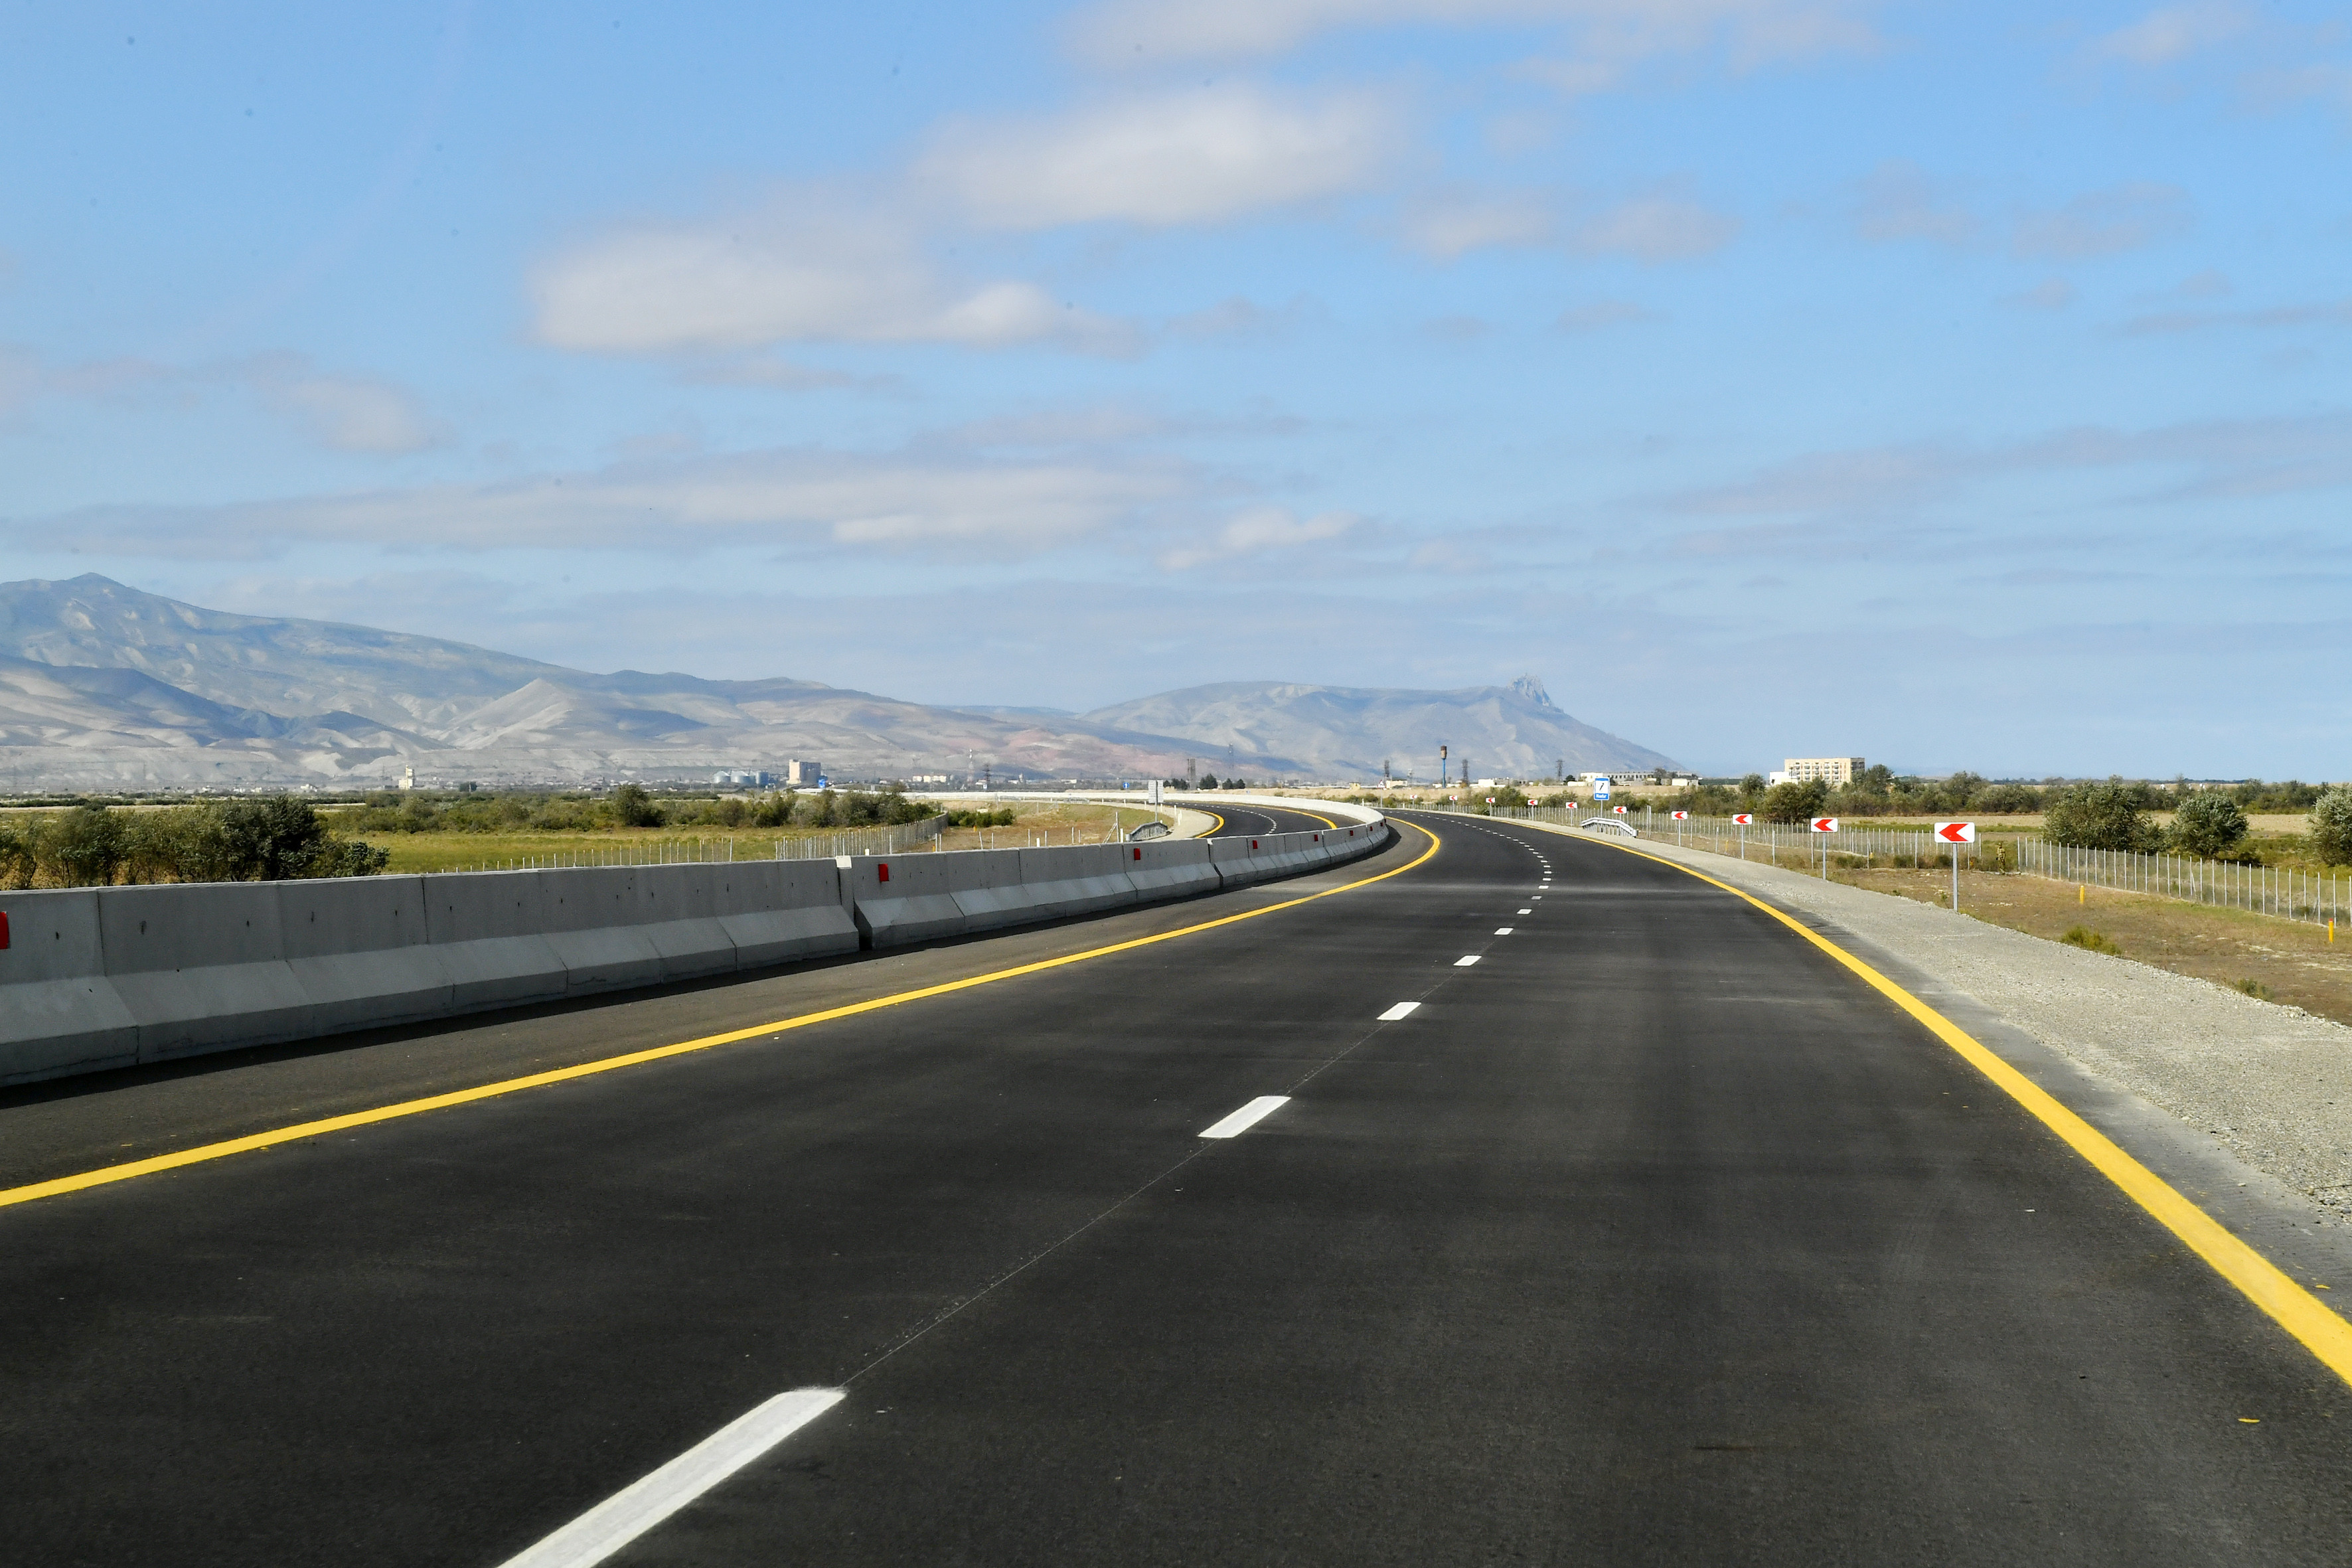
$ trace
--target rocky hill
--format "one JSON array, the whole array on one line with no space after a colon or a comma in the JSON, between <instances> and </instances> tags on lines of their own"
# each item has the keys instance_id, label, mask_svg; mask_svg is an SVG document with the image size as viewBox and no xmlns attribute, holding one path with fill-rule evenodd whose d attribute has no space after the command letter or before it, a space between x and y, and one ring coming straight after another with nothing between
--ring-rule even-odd
<instances>
[{"instance_id":1,"label":"rocky hill","mask_svg":"<svg viewBox=\"0 0 2352 1568\"><path fill-rule=\"evenodd\" d=\"M1078 716L1038 708L942 709L798 679L712 680L678 673L582 672L462 643L333 623L223 614L92 576L0 584L0 789L382 784L413 765L422 780L516 784L627 777L688 778L719 768L780 768L791 757L815 757L838 777L961 773L985 763L998 779L1095 779L1181 774L1191 757L1219 775L1319 779L1378 776L1381 758L1415 759L1446 739L1478 769L1535 772L1564 755L1573 767L1647 765L1657 755L1583 725L1553 709L1538 686L1415 693L1253 683L1197 688Z\"/></svg>"}]
</instances>

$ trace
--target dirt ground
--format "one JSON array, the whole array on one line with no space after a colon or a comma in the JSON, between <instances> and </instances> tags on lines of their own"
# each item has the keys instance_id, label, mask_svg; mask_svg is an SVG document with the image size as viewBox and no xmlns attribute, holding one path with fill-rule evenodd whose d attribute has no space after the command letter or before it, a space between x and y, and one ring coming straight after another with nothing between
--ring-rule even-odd
<instances>
[{"instance_id":1,"label":"dirt ground","mask_svg":"<svg viewBox=\"0 0 2352 1568\"><path fill-rule=\"evenodd\" d=\"M2233 986L2249 980L2268 990L2268 999L2352 1025L2352 929L2339 930L2332 945L2324 926L2126 893L2062 883L2039 877L1963 872L1960 899L1964 914L2053 941L2077 925L2103 933L2129 959ZM1893 870L1834 871L1835 881L1941 906L1949 903L1949 870Z\"/></svg>"}]
</instances>

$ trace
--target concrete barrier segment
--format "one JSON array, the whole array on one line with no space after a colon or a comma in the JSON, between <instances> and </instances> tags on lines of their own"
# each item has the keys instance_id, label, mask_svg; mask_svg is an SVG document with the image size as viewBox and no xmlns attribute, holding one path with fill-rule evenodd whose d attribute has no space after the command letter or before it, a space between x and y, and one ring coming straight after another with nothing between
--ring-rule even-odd
<instances>
[{"instance_id":1,"label":"concrete barrier segment","mask_svg":"<svg viewBox=\"0 0 2352 1568\"><path fill-rule=\"evenodd\" d=\"M9 945L0 951L0 1084L12 1084L133 1064L138 1060L138 1026L104 972L98 889L16 892L0 896L0 911L7 917Z\"/></svg>"},{"instance_id":2,"label":"concrete barrier segment","mask_svg":"<svg viewBox=\"0 0 2352 1568\"><path fill-rule=\"evenodd\" d=\"M541 872L488 872L434 876L424 880L428 940L452 981L452 1011L464 1012L555 999L566 994L567 967L545 933L545 888Z\"/></svg>"},{"instance_id":3,"label":"concrete barrier segment","mask_svg":"<svg viewBox=\"0 0 2352 1568\"><path fill-rule=\"evenodd\" d=\"M1134 904L1140 897L1123 867L1132 862L1120 845L1101 845L1026 848L1018 850L1024 884L1034 896L1037 919L1058 919Z\"/></svg>"},{"instance_id":4,"label":"concrete barrier segment","mask_svg":"<svg viewBox=\"0 0 2352 1568\"><path fill-rule=\"evenodd\" d=\"M1021 851L1013 849L950 852L955 862L950 895L965 917L968 931L998 929L1039 918L1034 912L1036 894L1023 882Z\"/></svg>"},{"instance_id":5,"label":"concrete barrier segment","mask_svg":"<svg viewBox=\"0 0 2352 1568\"><path fill-rule=\"evenodd\" d=\"M877 949L965 933L970 922L955 898L956 890L978 891L986 871L969 864L966 853L917 853L880 857L843 857L835 861L853 902L853 911L863 948Z\"/></svg>"},{"instance_id":6,"label":"concrete barrier segment","mask_svg":"<svg viewBox=\"0 0 2352 1568\"><path fill-rule=\"evenodd\" d=\"M321 1034L443 1016L455 1010L455 985L447 966L428 942L425 879L415 875L269 883L279 902L278 918L287 965L314 1010L310 1027Z\"/></svg>"},{"instance_id":7,"label":"concrete barrier segment","mask_svg":"<svg viewBox=\"0 0 2352 1568\"><path fill-rule=\"evenodd\" d=\"M852 911L842 898L840 871L831 859L741 862L728 868L736 874L721 887L718 920L735 946L737 969L746 971L858 949L859 936Z\"/></svg>"},{"instance_id":8,"label":"concrete barrier segment","mask_svg":"<svg viewBox=\"0 0 2352 1568\"><path fill-rule=\"evenodd\" d=\"M144 1063L208 1050L299 1039L314 1033L315 1008L285 961L278 885L257 882L110 888L100 891L100 938L109 978L139 1027L139 1059Z\"/></svg>"},{"instance_id":9,"label":"concrete barrier segment","mask_svg":"<svg viewBox=\"0 0 2352 1568\"><path fill-rule=\"evenodd\" d=\"M1163 839L1121 847L1129 851L1125 872L1141 902L1216 890L1223 882L1212 860L1209 841L1195 839Z\"/></svg>"}]
</instances>

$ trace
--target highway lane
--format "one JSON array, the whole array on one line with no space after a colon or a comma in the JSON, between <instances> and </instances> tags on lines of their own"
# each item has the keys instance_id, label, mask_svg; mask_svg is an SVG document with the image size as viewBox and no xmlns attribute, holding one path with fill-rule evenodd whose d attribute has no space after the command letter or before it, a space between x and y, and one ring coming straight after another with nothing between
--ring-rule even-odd
<instances>
[{"instance_id":1,"label":"highway lane","mask_svg":"<svg viewBox=\"0 0 2352 1568\"><path fill-rule=\"evenodd\" d=\"M830 1025L0 1212L0 1553L23 1562L499 1563L782 1389L846 1386L844 1401L613 1562L2336 1562L2352 1521L2344 1386L1943 1047L1759 911L1664 866L1502 824L1436 817L1443 852L1388 881L1150 947ZM624 1035L676 996L568 1015L548 1025ZM1198 1133L1255 1099L1288 1101L1230 1141ZM974 943L910 961L967 963Z\"/></svg>"},{"instance_id":2,"label":"highway lane","mask_svg":"<svg viewBox=\"0 0 2352 1568\"><path fill-rule=\"evenodd\" d=\"M1240 805L1214 800L1198 802L1194 808L1211 811L1220 817L1222 825L1212 831L1210 837L1234 837L1328 829L1335 825L1333 817L1300 809Z\"/></svg>"}]
</instances>

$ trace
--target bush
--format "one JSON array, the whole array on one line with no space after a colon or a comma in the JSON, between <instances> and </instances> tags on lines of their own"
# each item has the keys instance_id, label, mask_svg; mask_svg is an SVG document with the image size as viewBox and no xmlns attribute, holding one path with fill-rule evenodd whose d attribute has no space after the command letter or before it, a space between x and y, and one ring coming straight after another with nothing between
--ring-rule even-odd
<instances>
[{"instance_id":1,"label":"bush","mask_svg":"<svg viewBox=\"0 0 2352 1568\"><path fill-rule=\"evenodd\" d=\"M35 864L29 835L0 822L0 889L16 889L29 886L34 873Z\"/></svg>"},{"instance_id":2,"label":"bush","mask_svg":"<svg viewBox=\"0 0 2352 1568\"><path fill-rule=\"evenodd\" d=\"M1989 815L2015 815L2031 813L2041 809L2043 804L2041 792L2029 785L2011 784L1990 784L1977 794L1971 805L1976 811Z\"/></svg>"},{"instance_id":3,"label":"bush","mask_svg":"<svg viewBox=\"0 0 2352 1568\"><path fill-rule=\"evenodd\" d=\"M662 808L654 802L643 787L634 783L620 785L612 795L612 807L615 818L622 826L635 827L657 827L665 825L666 817Z\"/></svg>"},{"instance_id":4,"label":"bush","mask_svg":"<svg viewBox=\"0 0 2352 1568\"><path fill-rule=\"evenodd\" d=\"M2203 791L2194 794L2181 805L2168 837L2171 848L2199 858L2212 858L2235 847L2245 838L2249 829L2246 813L2235 800L2219 791Z\"/></svg>"},{"instance_id":5,"label":"bush","mask_svg":"<svg viewBox=\"0 0 2352 1568\"><path fill-rule=\"evenodd\" d=\"M2310 812L2309 843L2314 852L2327 865L2352 864L2352 786L2338 785L2320 796Z\"/></svg>"},{"instance_id":6,"label":"bush","mask_svg":"<svg viewBox=\"0 0 2352 1568\"><path fill-rule=\"evenodd\" d=\"M2259 980L2247 978L2234 982L2234 988L2247 995L2260 1000L2274 1001L2275 997L2272 989Z\"/></svg>"},{"instance_id":7,"label":"bush","mask_svg":"<svg viewBox=\"0 0 2352 1568\"><path fill-rule=\"evenodd\" d=\"M2062 942L2091 952L2117 956L2121 955L2121 949L2103 933L2077 924L2070 929L2059 939Z\"/></svg>"},{"instance_id":8,"label":"bush","mask_svg":"<svg viewBox=\"0 0 2352 1568\"><path fill-rule=\"evenodd\" d=\"M2044 837L2052 843L2067 847L2121 851L2151 849L2160 846L2161 837L2146 816L2143 787L2115 777L2104 784L2083 784L2067 787L2046 804Z\"/></svg>"},{"instance_id":9,"label":"bush","mask_svg":"<svg viewBox=\"0 0 2352 1568\"><path fill-rule=\"evenodd\" d=\"M1814 779L1801 782L1791 781L1773 785L1765 794L1758 812L1765 820L1779 823L1802 823L1819 815L1829 795L1829 786L1824 780Z\"/></svg>"},{"instance_id":10,"label":"bush","mask_svg":"<svg viewBox=\"0 0 2352 1568\"><path fill-rule=\"evenodd\" d=\"M84 805L44 821L37 830L32 847L37 868L54 886L110 886L123 858L123 831L121 817L102 805Z\"/></svg>"}]
</instances>

